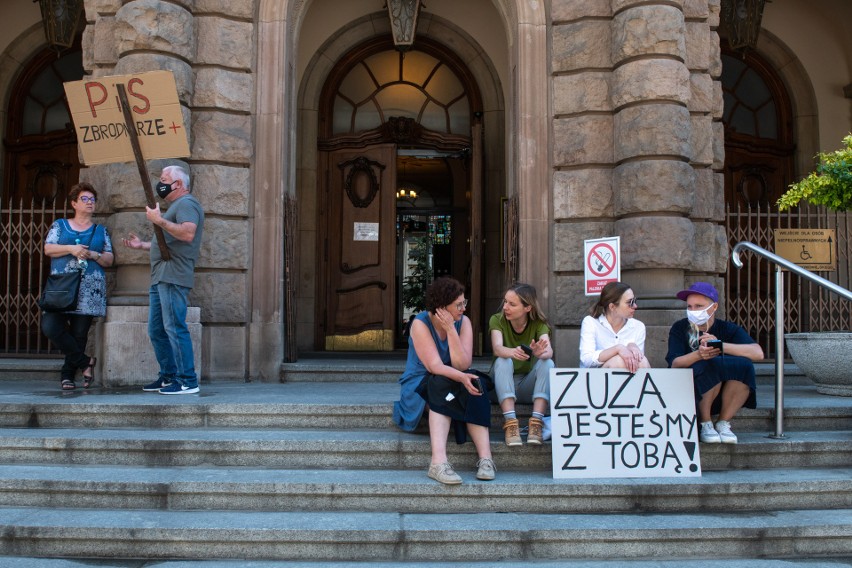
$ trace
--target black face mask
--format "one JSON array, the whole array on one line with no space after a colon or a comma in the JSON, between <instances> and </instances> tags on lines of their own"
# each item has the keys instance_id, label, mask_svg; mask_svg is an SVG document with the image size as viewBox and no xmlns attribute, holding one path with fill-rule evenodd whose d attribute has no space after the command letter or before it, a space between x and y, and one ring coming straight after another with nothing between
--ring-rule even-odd
<instances>
[{"instance_id":1,"label":"black face mask","mask_svg":"<svg viewBox=\"0 0 852 568\"><path fill-rule=\"evenodd\" d=\"M173 190L173 184L177 182L174 181L169 184L164 183L159 181L156 187L156 192L160 198L165 199Z\"/></svg>"}]
</instances>

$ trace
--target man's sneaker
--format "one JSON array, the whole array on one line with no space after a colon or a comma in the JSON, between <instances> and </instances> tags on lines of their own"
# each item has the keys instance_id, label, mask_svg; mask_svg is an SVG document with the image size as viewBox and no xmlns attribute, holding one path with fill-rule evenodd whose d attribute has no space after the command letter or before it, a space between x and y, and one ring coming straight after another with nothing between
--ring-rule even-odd
<instances>
[{"instance_id":1,"label":"man's sneaker","mask_svg":"<svg viewBox=\"0 0 852 568\"><path fill-rule=\"evenodd\" d=\"M199 387L197 385L193 387L187 387L176 381L172 383L167 387L164 387L159 390L159 394L170 395L194 394L199 392Z\"/></svg>"},{"instance_id":2,"label":"man's sneaker","mask_svg":"<svg viewBox=\"0 0 852 568\"><path fill-rule=\"evenodd\" d=\"M158 392L159 390L172 384L171 380L160 377L153 382L143 386L142 390L148 392Z\"/></svg>"},{"instance_id":3,"label":"man's sneaker","mask_svg":"<svg viewBox=\"0 0 852 568\"><path fill-rule=\"evenodd\" d=\"M721 443L720 433L713 427L713 423L708 421L701 424L700 441L704 443Z\"/></svg>"},{"instance_id":4,"label":"man's sneaker","mask_svg":"<svg viewBox=\"0 0 852 568\"><path fill-rule=\"evenodd\" d=\"M505 432L505 441L506 445L511 447L523 445L522 439L520 435L519 424L517 419L510 419L505 421L503 428Z\"/></svg>"},{"instance_id":5,"label":"man's sneaker","mask_svg":"<svg viewBox=\"0 0 852 568\"><path fill-rule=\"evenodd\" d=\"M732 431L730 426L730 422L721 420L716 423L716 429L720 438L722 443L729 444L737 444L738 440L736 435Z\"/></svg>"},{"instance_id":6,"label":"man's sneaker","mask_svg":"<svg viewBox=\"0 0 852 568\"><path fill-rule=\"evenodd\" d=\"M484 480L494 480L496 473L496 467L492 459L488 458L482 458L478 460L476 465L478 469L476 475L477 479Z\"/></svg>"},{"instance_id":7,"label":"man's sneaker","mask_svg":"<svg viewBox=\"0 0 852 568\"><path fill-rule=\"evenodd\" d=\"M543 423L541 419L534 417L529 419L529 424L527 440L527 444L532 445L542 445L543 437Z\"/></svg>"},{"instance_id":8,"label":"man's sneaker","mask_svg":"<svg viewBox=\"0 0 852 568\"><path fill-rule=\"evenodd\" d=\"M456 485L462 483L462 479L454 470L452 466L448 461L443 463L435 464L430 464L427 476L445 485Z\"/></svg>"}]
</instances>

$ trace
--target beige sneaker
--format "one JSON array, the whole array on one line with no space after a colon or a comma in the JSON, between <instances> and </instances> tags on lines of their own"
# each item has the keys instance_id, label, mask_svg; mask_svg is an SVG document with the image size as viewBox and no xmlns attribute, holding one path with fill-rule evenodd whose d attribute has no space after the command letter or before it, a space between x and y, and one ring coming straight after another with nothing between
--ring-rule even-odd
<instances>
[{"instance_id":1,"label":"beige sneaker","mask_svg":"<svg viewBox=\"0 0 852 568\"><path fill-rule=\"evenodd\" d=\"M430 464L427 476L446 485L454 485L462 483L462 479L454 470L452 466L448 461L443 463L435 464Z\"/></svg>"},{"instance_id":2,"label":"beige sneaker","mask_svg":"<svg viewBox=\"0 0 852 568\"><path fill-rule=\"evenodd\" d=\"M488 458L480 458L476 464L478 470L476 474L477 479L484 480L494 480L496 473L496 467L492 459Z\"/></svg>"},{"instance_id":3,"label":"beige sneaker","mask_svg":"<svg viewBox=\"0 0 852 568\"><path fill-rule=\"evenodd\" d=\"M542 433L543 429L543 421L540 419L534 417L529 419L528 427L527 444L534 445L541 445L543 441L543 437Z\"/></svg>"},{"instance_id":4,"label":"beige sneaker","mask_svg":"<svg viewBox=\"0 0 852 568\"><path fill-rule=\"evenodd\" d=\"M505 432L505 441L506 445L511 447L518 446L522 446L523 443L520 434L518 419L510 419L505 421L503 428Z\"/></svg>"}]
</instances>

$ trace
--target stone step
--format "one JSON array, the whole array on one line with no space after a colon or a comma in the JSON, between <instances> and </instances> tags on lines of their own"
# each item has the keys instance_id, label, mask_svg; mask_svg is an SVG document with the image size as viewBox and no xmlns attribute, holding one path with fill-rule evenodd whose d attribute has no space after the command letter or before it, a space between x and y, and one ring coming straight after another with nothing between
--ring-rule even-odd
<instances>
[{"instance_id":1,"label":"stone step","mask_svg":"<svg viewBox=\"0 0 852 568\"><path fill-rule=\"evenodd\" d=\"M200 429L137 430L7 429L0 431L0 462L85 465L245 466L270 468L419 469L430 461L430 444L427 436L388 430L234 430ZM739 445L701 444L700 457L703 470L817 467L852 467L852 431L824 431L820 432L799 432L785 439L771 439L762 434L741 432ZM502 436L492 435L492 448L497 467L506 470L551 471L551 450L549 441L539 447L508 448L502 442ZM473 463L476 453L472 443L460 445L450 442L447 449L451 460L460 463Z\"/></svg>"},{"instance_id":2,"label":"stone step","mask_svg":"<svg viewBox=\"0 0 852 568\"><path fill-rule=\"evenodd\" d=\"M345 354L305 354L295 363L282 363L280 372L281 382L373 382L396 383L405 368L405 352L394 352L386 355L380 354L361 355ZM62 358L0 358L0 381L13 380L34 380L45 384L56 383L62 364ZM814 385L794 363L788 361L784 366L784 381L787 386L809 386ZM771 360L755 364L758 386L773 386L775 382L775 362ZM489 371L492 360L490 356L474 357L473 367L485 372ZM243 377L234 377L233 382L239 383L244 382ZM223 378L217 378L217 382L222 382Z\"/></svg>"},{"instance_id":3,"label":"stone step","mask_svg":"<svg viewBox=\"0 0 852 568\"><path fill-rule=\"evenodd\" d=\"M553 480L549 471L499 471L496 479L489 482L475 480L473 463L459 462L457 468L465 483L449 488L425 477L425 466L418 470L314 470L194 467L190 469L176 467L90 466L0 465L0 507L29 507L160 510L297 511L328 511L430 513L452 511L456 513L545 511L564 514L591 513L657 513L774 511L799 509L852 508L852 479L847 468L794 470L777 469L706 472L699 478L681 478Z\"/></svg>"},{"instance_id":4,"label":"stone step","mask_svg":"<svg viewBox=\"0 0 852 568\"><path fill-rule=\"evenodd\" d=\"M510 560L493 560L486 562L465 561L461 562L383 562L379 564L373 561L359 562L332 561L312 562L286 562L286 568L374 568L378 565L382 568L528 568L532 565L538 568L707 568L709 559L650 560L622 559L613 561L599 560L561 560L557 561L535 560L516 561ZM0 566L7 568L90 568L94 566L120 568L205 568L282 568L282 562L275 560L189 560L156 561L82 558L77 559L6 557L0 557ZM848 568L852 563L852 558L827 558L803 560L766 558L758 559L726 559L712 558L712 568Z\"/></svg>"},{"instance_id":5,"label":"stone step","mask_svg":"<svg viewBox=\"0 0 852 568\"><path fill-rule=\"evenodd\" d=\"M294 363L281 363L281 382L386 382L396 383L405 369L405 353L398 353L383 357L371 356L344 356L332 357L315 354L304 357ZM783 365L783 378L786 386L812 386L813 382L793 363L789 362ZM756 379L759 386L775 386L775 361L755 363ZM471 366L483 372L489 372L492 362L492 357L476 357Z\"/></svg>"},{"instance_id":6,"label":"stone step","mask_svg":"<svg viewBox=\"0 0 852 568\"><path fill-rule=\"evenodd\" d=\"M126 510L5 508L0 522L2 555L99 558L196 559L273 559L286 560L457 561L591 559L640 559L788 557L852 557L852 510L846 509L714 514L576 514L516 513L436 514L384 512L313 512L155 511Z\"/></svg>"},{"instance_id":7,"label":"stone step","mask_svg":"<svg viewBox=\"0 0 852 568\"><path fill-rule=\"evenodd\" d=\"M99 388L66 392L25 381L0 383L0 427L144 428L157 429L169 428L274 429L304 428L325 429L395 429L391 419L393 402L399 395L398 385L389 383L218 383L202 386L200 395L167 396L143 392L137 388ZM784 432L852 429L852 399L818 394L813 386L787 386L785 390ZM735 431L769 433L775 429L774 389L767 387L758 390L758 409L742 409L734 422ZM492 431L499 434L502 423L500 409L495 403L492 407ZM531 405L517 405L522 418L530 415Z\"/></svg>"},{"instance_id":8,"label":"stone step","mask_svg":"<svg viewBox=\"0 0 852 568\"><path fill-rule=\"evenodd\" d=\"M46 382L49 376L53 382L58 383L58 378L64 362L60 355L55 357L40 357L36 358L26 357L4 357L0 358L0 381L5 381L10 380L15 381L22 380Z\"/></svg>"}]
</instances>

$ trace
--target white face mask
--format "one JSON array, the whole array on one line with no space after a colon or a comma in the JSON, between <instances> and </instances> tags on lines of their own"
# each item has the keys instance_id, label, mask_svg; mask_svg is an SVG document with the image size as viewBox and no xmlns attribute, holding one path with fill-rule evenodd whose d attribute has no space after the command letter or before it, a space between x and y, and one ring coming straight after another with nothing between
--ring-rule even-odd
<instances>
[{"instance_id":1,"label":"white face mask","mask_svg":"<svg viewBox=\"0 0 852 568\"><path fill-rule=\"evenodd\" d=\"M687 319L692 323L696 325L703 325L707 323L712 315L707 313L710 308L716 304L712 304L706 308L702 310L686 310L687 314Z\"/></svg>"}]
</instances>

